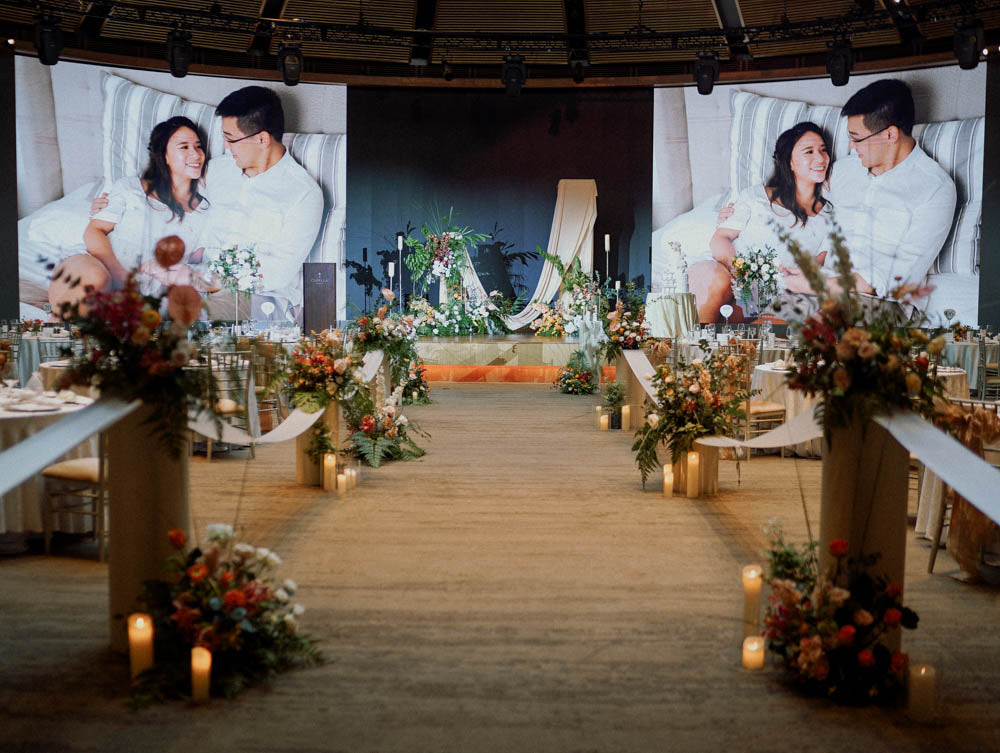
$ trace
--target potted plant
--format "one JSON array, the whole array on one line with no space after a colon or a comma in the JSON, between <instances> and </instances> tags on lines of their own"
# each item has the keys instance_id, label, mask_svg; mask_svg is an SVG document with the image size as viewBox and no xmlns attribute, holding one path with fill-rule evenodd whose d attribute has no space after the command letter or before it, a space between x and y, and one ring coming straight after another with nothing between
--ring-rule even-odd
<instances>
[{"instance_id":1,"label":"potted plant","mask_svg":"<svg viewBox=\"0 0 1000 753\"><path fill-rule=\"evenodd\" d=\"M624 386L616 382L607 385L604 392L604 405L606 410L610 417L609 421L611 429L622 429L621 409L624 404L626 395Z\"/></svg>"}]
</instances>

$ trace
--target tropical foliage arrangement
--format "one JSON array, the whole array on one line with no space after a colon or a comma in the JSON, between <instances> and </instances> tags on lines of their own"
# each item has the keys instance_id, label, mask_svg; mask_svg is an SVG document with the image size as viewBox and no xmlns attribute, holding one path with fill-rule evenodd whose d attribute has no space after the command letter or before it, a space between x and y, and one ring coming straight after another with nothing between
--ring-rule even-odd
<instances>
[{"instance_id":1,"label":"tropical foliage arrangement","mask_svg":"<svg viewBox=\"0 0 1000 753\"><path fill-rule=\"evenodd\" d=\"M875 554L858 563L847 559L848 542L841 538L830 542L830 553L837 560L832 572L818 575L814 544L796 547L786 542L780 529L771 528L771 547L768 553L768 578L771 588L765 620L765 635L770 649L782 658L789 673L804 690L850 705L892 702L902 689L909 658L904 652L890 652L883 641L901 628L915 629L919 619L916 613L902 603L903 586L871 575L869 570L880 556Z\"/></svg>"},{"instance_id":2,"label":"tropical foliage arrangement","mask_svg":"<svg viewBox=\"0 0 1000 753\"><path fill-rule=\"evenodd\" d=\"M912 283L901 284L890 292L891 300L863 299L856 291L856 277L842 236L835 232L831 236L837 274L835 292L831 291L815 260L793 241L785 239L789 249L819 300L819 307L799 325L800 343L793 351L794 365L789 377L789 387L813 395L821 395L824 427L828 436L831 427L844 426L856 420L864 422L877 413L895 409L914 410L931 419L934 413L934 398L943 395L943 385L930 368L930 358L939 356L945 345L943 337L931 338L918 326L925 320L915 304L932 290Z\"/></svg>"},{"instance_id":3,"label":"tropical foliage arrangement","mask_svg":"<svg viewBox=\"0 0 1000 753\"><path fill-rule=\"evenodd\" d=\"M745 416L744 406L748 396L745 386L746 357L741 355L712 353L704 340L701 347L706 357L694 360L689 364L680 359L675 369L664 363L657 368L652 380L657 396L655 404L636 434L632 449L644 483L649 475L660 468L657 449L662 441L670 444L672 460L676 461L693 448L695 439L702 436L718 435L733 436L738 424Z\"/></svg>"},{"instance_id":4,"label":"tropical foliage arrangement","mask_svg":"<svg viewBox=\"0 0 1000 753\"><path fill-rule=\"evenodd\" d=\"M385 458L406 461L422 457L425 453L408 434L412 432L428 436L413 425L401 411L402 398L404 385L399 385L380 405L376 405L369 390L360 390L344 404L344 416L350 431L348 450L372 467L379 467ZM381 372L377 378L381 380Z\"/></svg>"},{"instance_id":5,"label":"tropical foliage arrangement","mask_svg":"<svg viewBox=\"0 0 1000 753\"><path fill-rule=\"evenodd\" d=\"M462 273L468 258L468 244L474 246L487 240L488 236L474 232L468 227L459 227L455 222L454 210L449 208L449 213L429 225L425 224L420 227L424 237L423 241L408 236L403 241L410 250L404 261L411 274L414 283L424 290L431 279L442 280L451 285L461 285Z\"/></svg>"},{"instance_id":6,"label":"tropical foliage arrangement","mask_svg":"<svg viewBox=\"0 0 1000 753\"><path fill-rule=\"evenodd\" d=\"M310 635L299 633L298 620L305 610L294 598L298 587L288 578L279 583L272 573L282 560L268 549L235 540L232 526L222 523L209 525L201 547L188 548L185 531L172 530L167 534L176 553L167 560L163 579L147 581L139 602L154 621L154 666L135 678L130 703L136 708L155 702L189 697L191 687L190 652L197 645L212 652L211 694L230 697L243 689L291 668L321 663L324 659Z\"/></svg>"},{"instance_id":7,"label":"tropical foliage arrangement","mask_svg":"<svg viewBox=\"0 0 1000 753\"><path fill-rule=\"evenodd\" d=\"M554 383L555 387L565 394L591 394L599 387L600 378L591 371L587 365L586 354L578 350L572 354L566 366L561 369Z\"/></svg>"},{"instance_id":8,"label":"tropical foliage arrangement","mask_svg":"<svg viewBox=\"0 0 1000 753\"><path fill-rule=\"evenodd\" d=\"M216 403L218 386L209 369L184 368L207 353L200 342L189 337L189 330L201 311L201 296L191 286L171 286L164 297L142 296L133 270L127 277L123 289L105 292L90 290L79 304L64 304L61 313L63 319L71 323L90 344L82 354L75 357L65 378L67 382L98 387L103 394L130 400L139 399L153 408L149 421L163 444L176 456L183 451L188 434L188 416ZM156 249L157 256L161 253L162 239ZM159 313L165 309L166 319Z\"/></svg>"}]
</instances>

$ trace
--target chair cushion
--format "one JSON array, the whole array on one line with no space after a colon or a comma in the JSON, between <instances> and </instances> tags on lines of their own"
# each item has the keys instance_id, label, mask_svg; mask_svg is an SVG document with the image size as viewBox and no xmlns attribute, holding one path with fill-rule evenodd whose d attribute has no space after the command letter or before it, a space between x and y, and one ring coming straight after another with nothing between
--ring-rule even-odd
<instances>
[{"instance_id":1,"label":"chair cushion","mask_svg":"<svg viewBox=\"0 0 1000 753\"><path fill-rule=\"evenodd\" d=\"M784 405L775 402L763 401L750 401L749 410L750 414L753 415L764 413L784 413L785 409Z\"/></svg>"},{"instance_id":2,"label":"chair cushion","mask_svg":"<svg viewBox=\"0 0 1000 753\"><path fill-rule=\"evenodd\" d=\"M220 398L215 405L215 412L219 414L230 414L242 412L242 407L234 400L230 398Z\"/></svg>"},{"instance_id":3,"label":"chair cushion","mask_svg":"<svg viewBox=\"0 0 1000 753\"><path fill-rule=\"evenodd\" d=\"M96 485L99 480L99 460L95 457L89 457L60 461L45 468L41 474L47 478L52 478L66 480L90 482Z\"/></svg>"}]
</instances>

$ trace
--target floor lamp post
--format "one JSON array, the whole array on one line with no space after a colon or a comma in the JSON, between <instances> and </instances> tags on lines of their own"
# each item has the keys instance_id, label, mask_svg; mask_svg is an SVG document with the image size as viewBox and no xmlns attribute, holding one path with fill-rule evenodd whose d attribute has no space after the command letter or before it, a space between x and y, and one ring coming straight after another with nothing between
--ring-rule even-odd
<instances>
[{"instance_id":1,"label":"floor lamp post","mask_svg":"<svg viewBox=\"0 0 1000 753\"><path fill-rule=\"evenodd\" d=\"M397 231L397 247L399 271L399 301L400 313L402 314L404 310L403 301L403 285L402 260L403 238L403 233Z\"/></svg>"},{"instance_id":2,"label":"floor lamp post","mask_svg":"<svg viewBox=\"0 0 1000 753\"><path fill-rule=\"evenodd\" d=\"M606 258L606 269L605 282L609 281L609 266L610 244L610 234L604 234L604 247Z\"/></svg>"}]
</instances>

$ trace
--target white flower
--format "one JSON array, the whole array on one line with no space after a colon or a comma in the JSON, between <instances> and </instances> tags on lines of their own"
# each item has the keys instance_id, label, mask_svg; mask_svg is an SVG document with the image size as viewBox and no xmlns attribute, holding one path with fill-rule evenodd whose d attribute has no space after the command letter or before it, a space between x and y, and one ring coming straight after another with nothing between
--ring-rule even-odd
<instances>
[{"instance_id":1,"label":"white flower","mask_svg":"<svg viewBox=\"0 0 1000 753\"><path fill-rule=\"evenodd\" d=\"M232 539L234 535L234 531L231 525L223 523L214 523L206 526L206 536L208 541L213 541L225 544Z\"/></svg>"},{"instance_id":2,"label":"white flower","mask_svg":"<svg viewBox=\"0 0 1000 753\"><path fill-rule=\"evenodd\" d=\"M269 549L262 547L256 549L256 556L258 560L266 566L275 567L281 563L280 557Z\"/></svg>"},{"instance_id":3,"label":"white flower","mask_svg":"<svg viewBox=\"0 0 1000 753\"><path fill-rule=\"evenodd\" d=\"M437 328L433 328L433 334L437 335L439 333L439 329Z\"/></svg>"},{"instance_id":4,"label":"white flower","mask_svg":"<svg viewBox=\"0 0 1000 753\"><path fill-rule=\"evenodd\" d=\"M297 584L294 580L290 579L285 579L282 585L284 589L291 593L295 593L297 590Z\"/></svg>"},{"instance_id":5,"label":"white flower","mask_svg":"<svg viewBox=\"0 0 1000 753\"><path fill-rule=\"evenodd\" d=\"M303 615L306 611L304 605L297 603L292 606L292 612L296 617Z\"/></svg>"},{"instance_id":6,"label":"white flower","mask_svg":"<svg viewBox=\"0 0 1000 753\"><path fill-rule=\"evenodd\" d=\"M752 262L750 266L752 272L753 271L757 271L758 269L758 265L756 262Z\"/></svg>"},{"instance_id":7,"label":"white flower","mask_svg":"<svg viewBox=\"0 0 1000 753\"><path fill-rule=\"evenodd\" d=\"M400 415L396 420L396 424L399 425L406 425L408 424L408 420L405 415Z\"/></svg>"},{"instance_id":8,"label":"white flower","mask_svg":"<svg viewBox=\"0 0 1000 753\"><path fill-rule=\"evenodd\" d=\"M233 556L238 559L243 560L247 559L255 555L256 549L253 545L241 542L236 544L233 548Z\"/></svg>"},{"instance_id":9,"label":"white flower","mask_svg":"<svg viewBox=\"0 0 1000 753\"><path fill-rule=\"evenodd\" d=\"M660 418L658 414L654 413L651 413L646 416L646 421L649 427L654 428L659 422Z\"/></svg>"},{"instance_id":10,"label":"white flower","mask_svg":"<svg viewBox=\"0 0 1000 753\"><path fill-rule=\"evenodd\" d=\"M281 602L287 602L290 597L289 593L282 587L280 587L275 590L274 595L277 600Z\"/></svg>"},{"instance_id":11,"label":"white flower","mask_svg":"<svg viewBox=\"0 0 1000 753\"><path fill-rule=\"evenodd\" d=\"M297 622L295 616L290 613L285 615L283 619L284 625L287 631L291 633L295 633L297 628Z\"/></svg>"}]
</instances>

